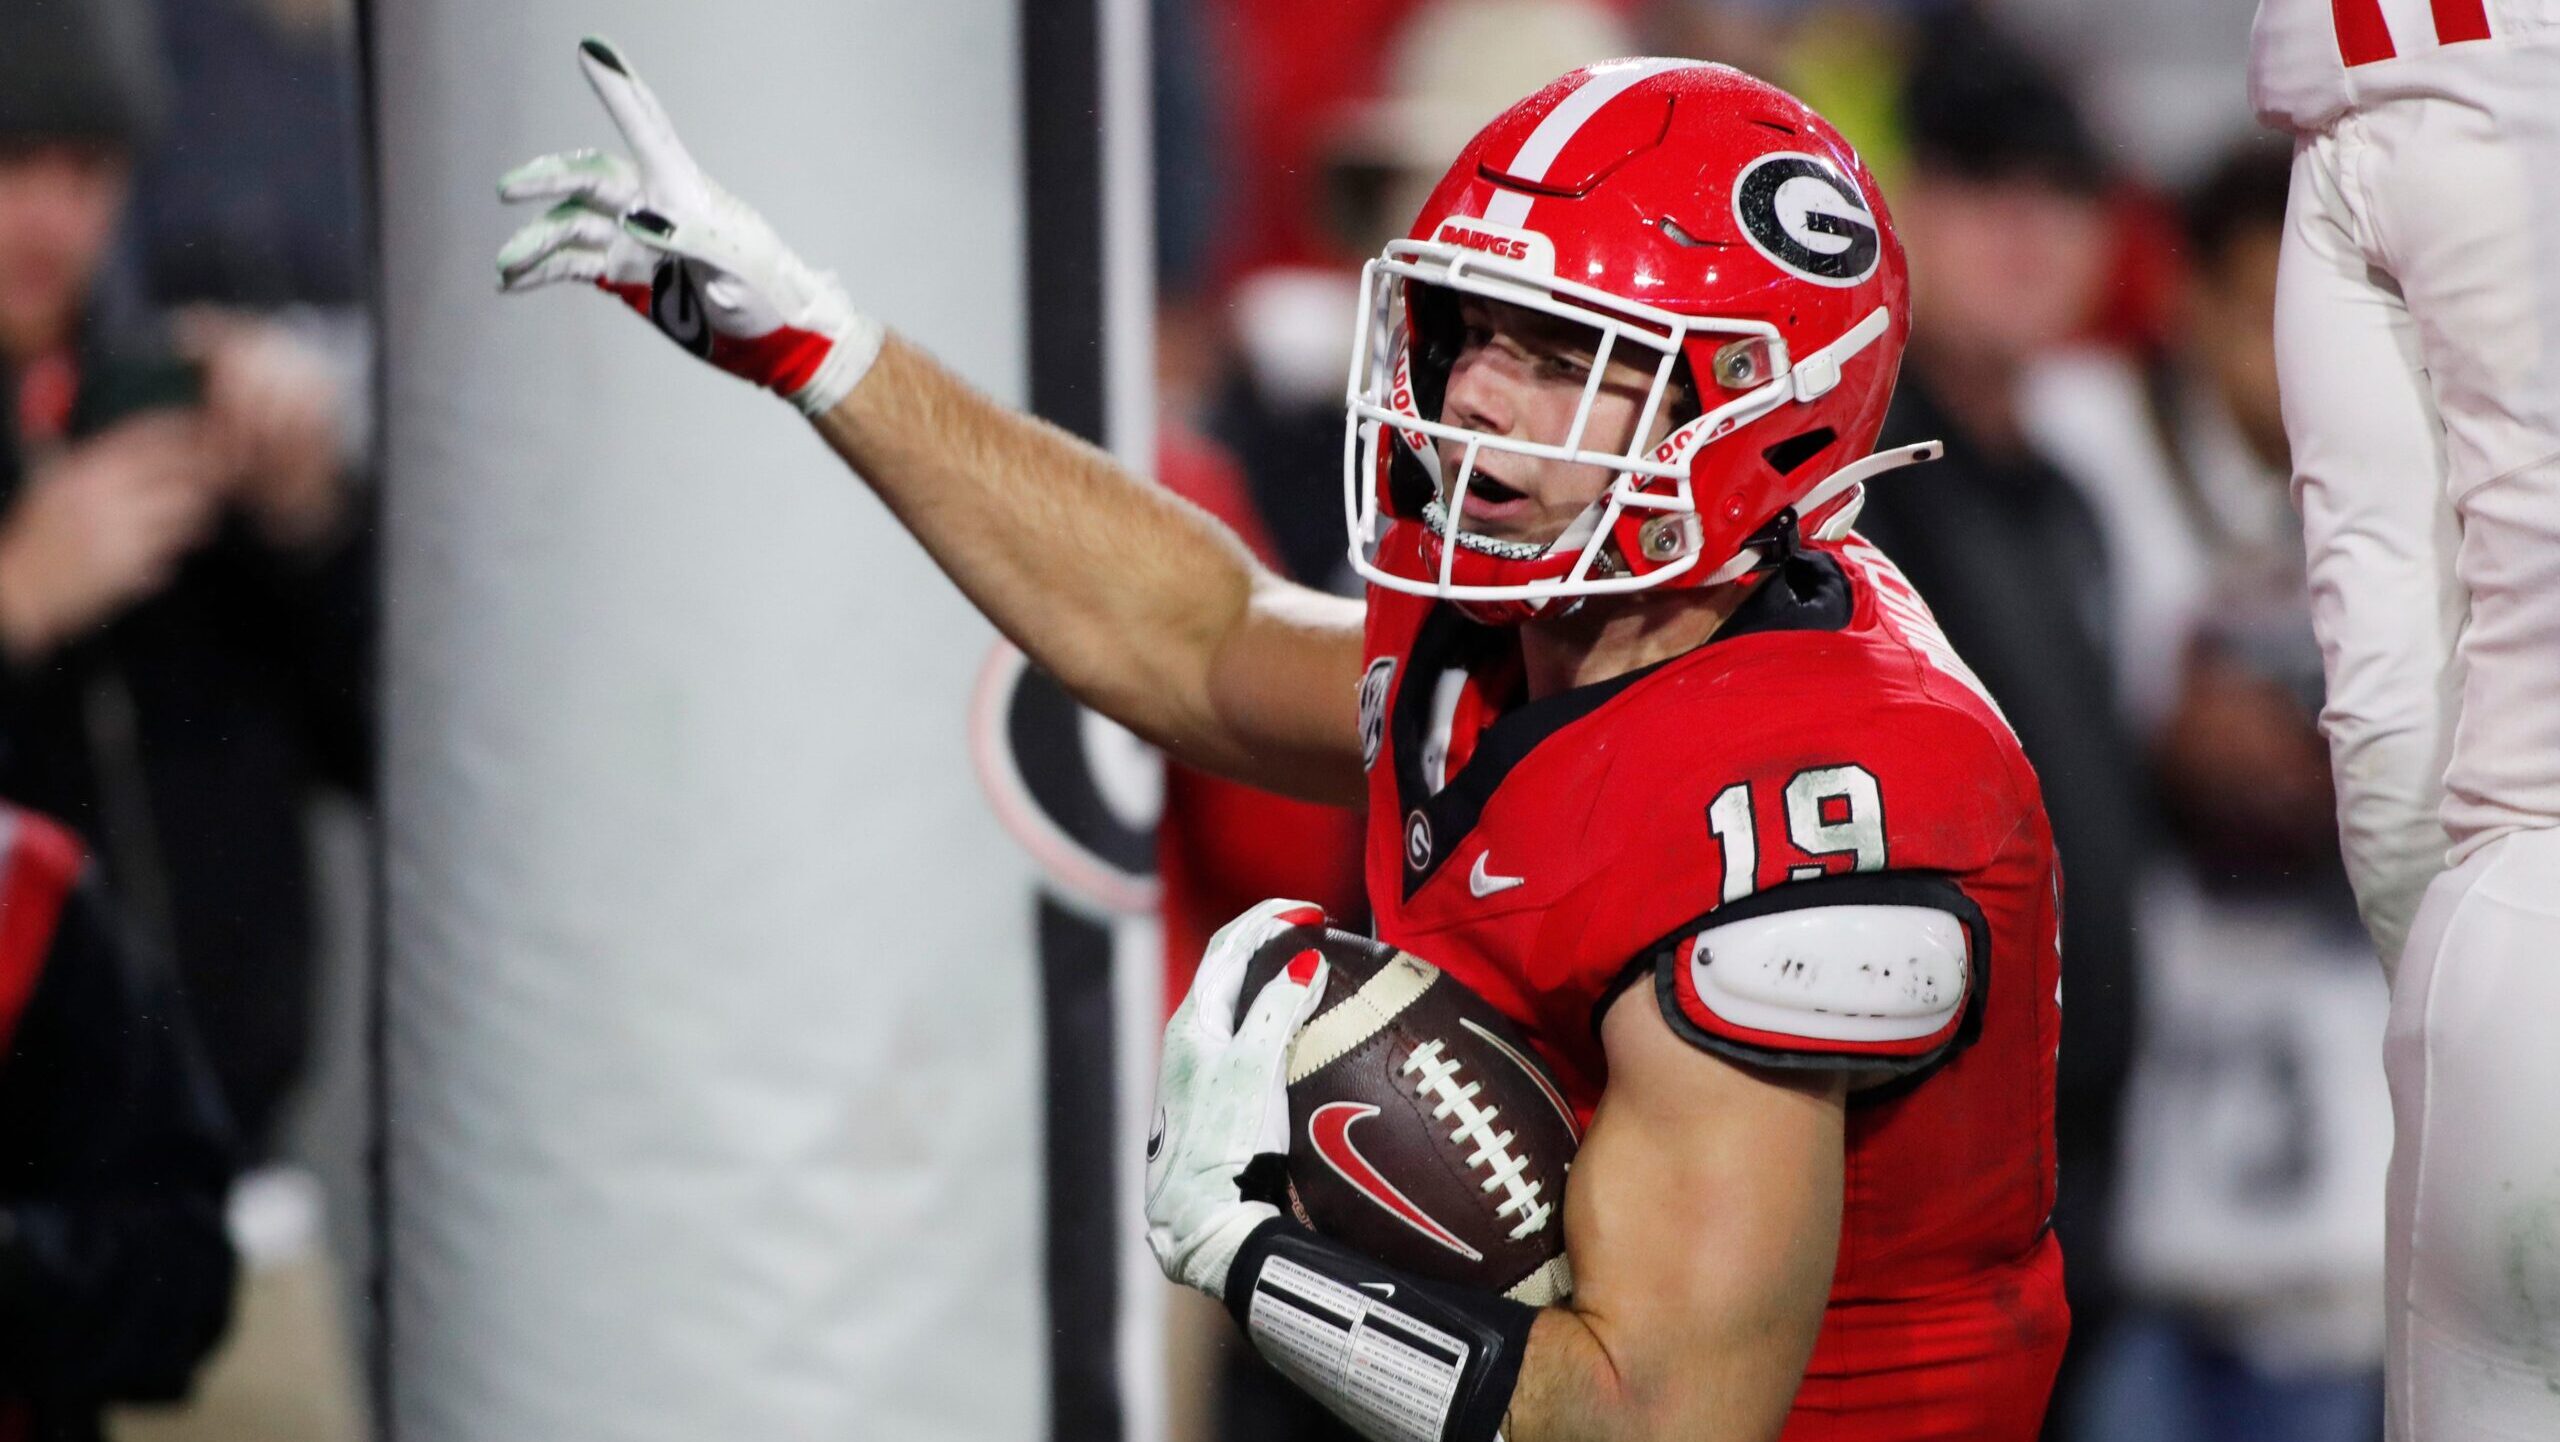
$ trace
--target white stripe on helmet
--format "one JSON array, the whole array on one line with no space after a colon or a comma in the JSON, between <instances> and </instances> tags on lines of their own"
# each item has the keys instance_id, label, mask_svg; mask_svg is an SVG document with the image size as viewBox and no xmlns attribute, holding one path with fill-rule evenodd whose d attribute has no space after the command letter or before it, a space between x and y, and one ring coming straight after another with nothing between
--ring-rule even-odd
<instances>
[{"instance_id":1,"label":"white stripe on helmet","mask_svg":"<svg viewBox=\"0 0 2560 1442\"><path fill-rule=\"evenodd\" d=\"M1511 177L1530 182L1542 181L1553 162L1586 122L1620 94L1651 77L1671 70L1700 67L1707 62L1660 58L1626 61L1595 67L1590 77L1543 118L1502 171ZM1499 187L1480 218L1492 224L1524 227L1535 197L1530 193Z\"/></svg>"}]
</instances>

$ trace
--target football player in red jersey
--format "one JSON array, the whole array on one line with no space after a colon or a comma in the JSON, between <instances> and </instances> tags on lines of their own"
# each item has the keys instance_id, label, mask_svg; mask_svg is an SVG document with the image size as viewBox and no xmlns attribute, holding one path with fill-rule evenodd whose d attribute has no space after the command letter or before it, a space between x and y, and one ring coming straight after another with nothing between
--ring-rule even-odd
<instances>
[{"instance_id":1,"label":"football player in red jersey","mask_svg":"<svg viewBox=\"0 0 2560 1442\"><path fill-rule=\"evenodd\" d=\"M1269 984L1232 1026L1244 956L1312 909L1266 902L1220 932L1169 1029L1147 1188L1151 1238L1168 1275L1225 1299L1265 1357L1374 1439L1644 1437L2024 1441L2036 1434L2066 1329L2049 1209L2059 886L2037 784L2005 723L1889 562L1849 531L1865 480L1930 448L1870 455L1907 330L1903 260L1875 182L1829 124L1777 89L1711 64L1635 59L1573 71L1494 120L1460 156L1408 238L1370 265L1346 437L1346 512L1367 606L1282 583L1209 519L1053 429L992 404L868 318L702 174L616 51L590 40L582 61L636 157L552 156L508 177L505 195L558 202L501 253L506 288L587 280L623 297L700 357L791 397L981 608L1082 699L1186 760L1278 791L1368 808L1368 880L1382 938L1443 966L1529 1030L1589 1126L1563 1210L1575 1295L1545 1307L1402 1276L1290 1223L1244 1179L1252 1159L1286 1147L1285 1049L1326 982L1312 953Z\"/></svg>"}]
</instances>

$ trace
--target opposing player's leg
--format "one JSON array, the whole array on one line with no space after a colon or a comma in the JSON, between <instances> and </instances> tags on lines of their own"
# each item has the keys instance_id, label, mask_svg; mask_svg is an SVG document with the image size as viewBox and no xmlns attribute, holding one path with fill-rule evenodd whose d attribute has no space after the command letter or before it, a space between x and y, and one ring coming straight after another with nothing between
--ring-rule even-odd
<instances>
[{"instance_id":1,"label":"opposing player's leg","mask_svg":"<svg viewBox=\"0 0 2560 1442\"><path fill-rule=\"evenodd\" d=\"M2560 39L2481 56L2472 103L2403 98L2365 115L2373 159L2362 175L2378 243L2403 291L2445 433L2449 493L2462 523L2458 567L2470 608L2460 643L2460 715L2449 754L2443 817L2456 861L2491 839L2515 830L2560 824L2560 623Z\"/></svg>"},{"instance_id":2,"label":"opposing player's leg","mask_svg":"<svg viewBox=\"0 0 2560 1442\"><path fill-rule=\"evenodd\" d=\"M2343 851L2361 908L2387 968L2396 961L2421 893L2444 864L2445 840L2437 815L2453 716L2451 667L2464 605L2454 571L2455 522L2445 496L2439 422L2422 371L2416 329L2398 291L2370 259L2344 171L2359 159L2357 138L2341 128L2299 142L2280 263L2276 312L2277 361L2298 506L2303 514L2314 624L2324 655L2328 694L2322 718L2337 778Z\"/></svg>"},{"instance_id":3,"label":"opposing player's leg","mask_svg":"<svg viewBox=\"0 0 2560 1442\"><path fill-rule=\"evenodd\" d=\"M2552 1019L2560 1013L2560 832L2544 827L2491 840L2429 888L2397 982L2386 1053L2399 1129L2389 1201L2393 1338L2388 1362L2391 1442L2503 1442L2560 1437L2560 1128L2551 1124L2551 1098L2560 1094L2560 1048L2552 1045Z\"/></svg>"},{"instance_id":4,"label":"opposing player's leg","mask_svg":"<svg viewBox=\"0 0 2560 1442\"><path fill-rule=\"evenodd\" d=\"M2424 96L2395 99L2341 122L2333 154L2357 204L2365 257L2392 278L2444 433L2446 496L2460 522L2455 572L2466 615L2450 677L2459 689L2459 717L2446 752L2444 826L2458 867L2430 887L2397 982L2386 1060L2398 1129L2390 1188L2390 1433L2397 1442L2560 1436L2560 1141L2540 1103L2560 1080L2546 1020L2560 1000L2560 830L2560 679L2548 660L2560 647L2560 243L2560 44L2522 44L2481 57L2464 104ZM2360 784L2340 754L2342 794Z\"/></svg>"}]
</instances>

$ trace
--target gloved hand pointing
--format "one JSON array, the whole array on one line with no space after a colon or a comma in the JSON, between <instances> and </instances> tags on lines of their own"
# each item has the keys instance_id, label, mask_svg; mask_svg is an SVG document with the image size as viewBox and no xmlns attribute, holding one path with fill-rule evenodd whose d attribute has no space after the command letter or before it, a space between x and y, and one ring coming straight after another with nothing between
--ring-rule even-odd
<instances>
[{"instance_id":1,"label":"gloved hand pointing","mask_svg":"<svg viewBox=\"0 0 2560 1442\"><path fill-rule=\"evenodd\" d=\"M580 66L629 146L630 158L590 150L546 155L513 170L499 182L502 200L557 202L508 241L498 259L502 290L517 293L560 281L587 281L620 297L682 347L720 368L779 393L813 417L834 407L866 374L886 337L881 324L855 310L832 276L812 270L784 246L762 218L709 179L685 148L657 99L609 42L589 37L580 46Z\"/></svg>"}]
</instances>

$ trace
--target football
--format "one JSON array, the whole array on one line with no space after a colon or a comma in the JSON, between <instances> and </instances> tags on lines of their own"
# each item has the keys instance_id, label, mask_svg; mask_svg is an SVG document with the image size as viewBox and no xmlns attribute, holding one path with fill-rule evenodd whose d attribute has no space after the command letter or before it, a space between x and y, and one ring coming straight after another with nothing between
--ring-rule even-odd
<instances>
[{"instance_id":1,"label":"football","mask_svg":"<svg viewBox=\"0 0 2560 1442\"><path fill-rule=\"evenodd\" d=\"M1426 962L1373 939L1310 925L1277 934L1248 963L1238 1017L1267 980L1311 947L1331 965L1323 998L1292 1046L1288 1082L1292 1140L1287 1158L1289 1203L1302 1222L1376 1260L1422 1277L1489 1289L1530 1305L1545 1306L1570 1296L1573 1282L1564 1253L1562 1201L1579 1131L1559 1083L1506 1016Z\"/></svg>"}]
</instances>

